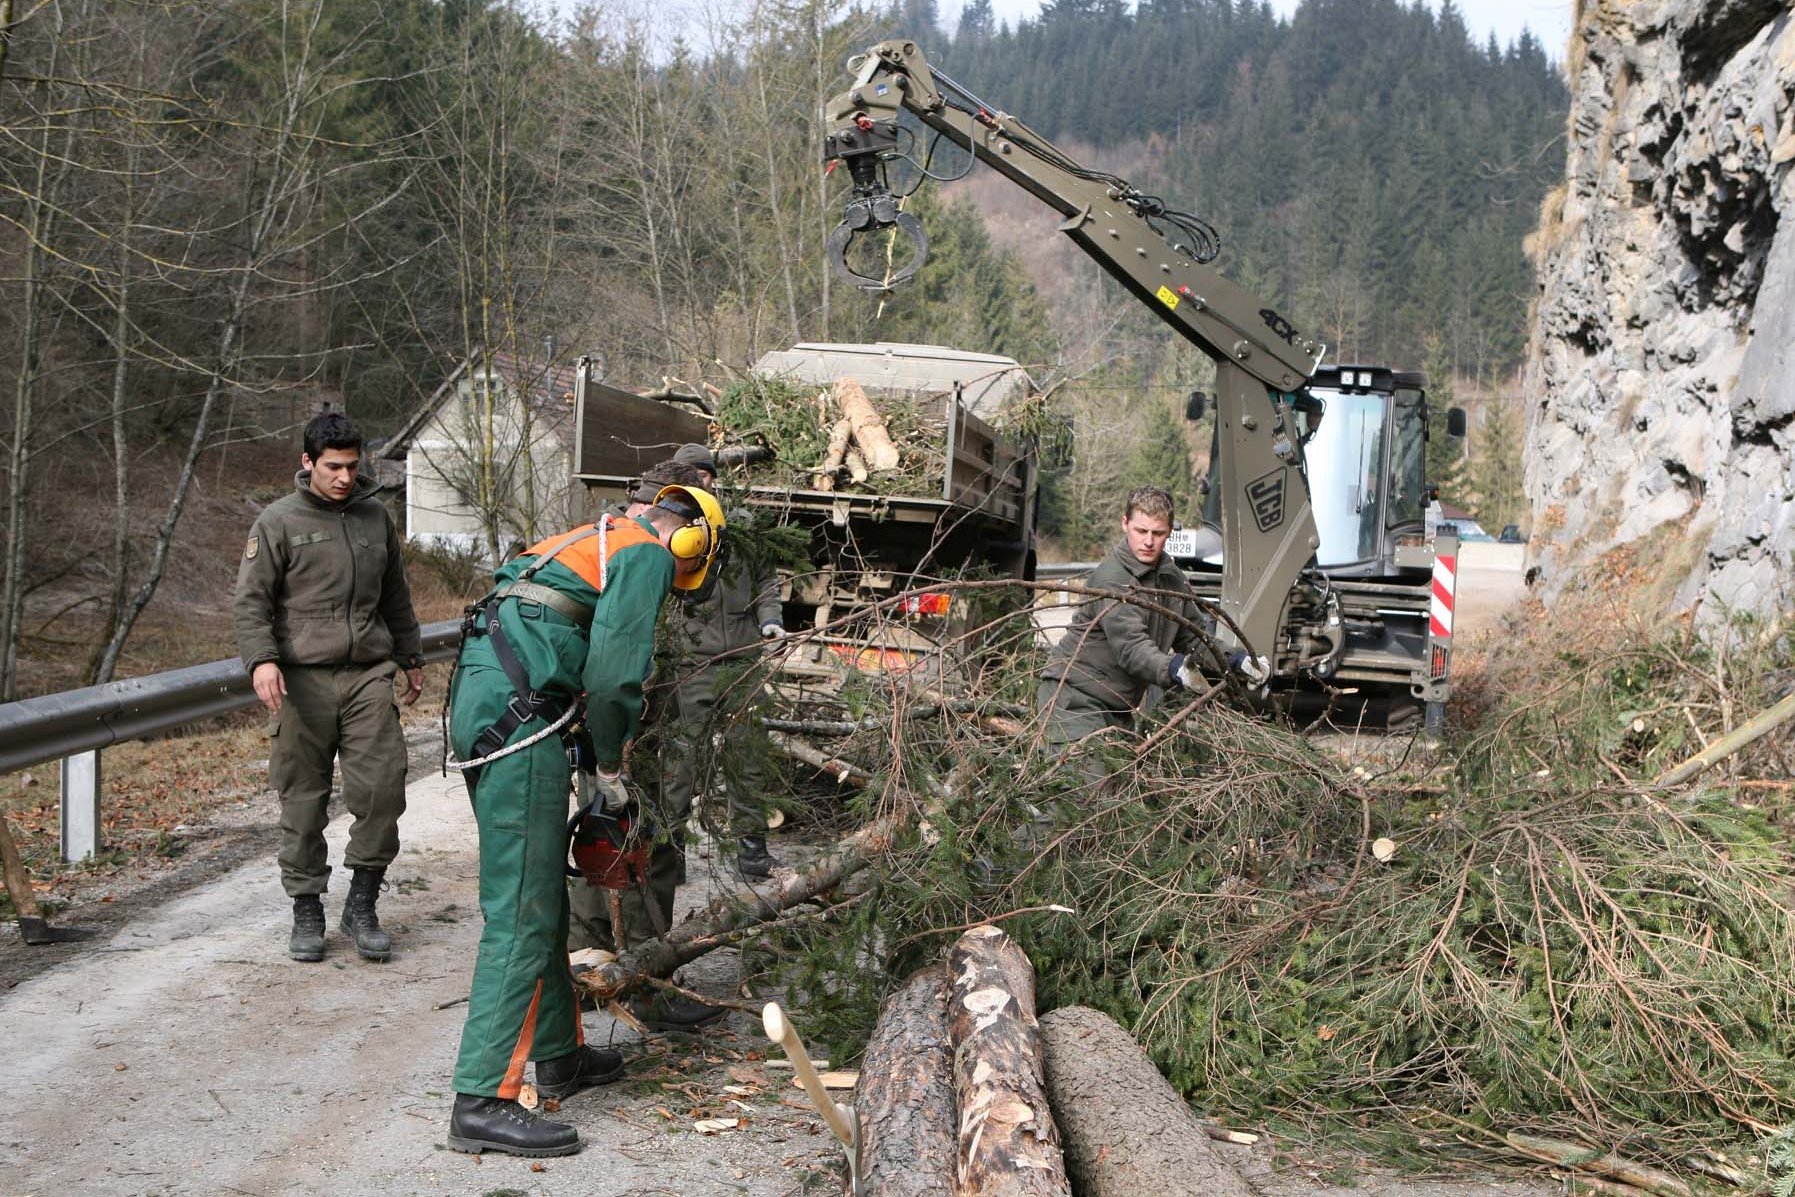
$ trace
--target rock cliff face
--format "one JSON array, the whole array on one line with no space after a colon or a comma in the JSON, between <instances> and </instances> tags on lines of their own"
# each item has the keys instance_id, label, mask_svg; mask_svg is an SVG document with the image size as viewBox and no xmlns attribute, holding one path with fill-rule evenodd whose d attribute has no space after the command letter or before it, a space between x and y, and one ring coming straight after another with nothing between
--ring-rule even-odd
<instances>
[{"instance_id":1,"label":"rock cliff face","mask_svg":"<svg viewBox=\"0 0 1795 1197\"><path fill-rule=\"evenodd\" d=\"M1535 581L1550 602L1597 553L1667 531L1651 545L1688 544L1690 567L1677 599L1710 621L1731 609L1770 615L1795 609L1795 131L1795 23L1786 0L1585 0L1570 54L1571 109L1566 187L1547 204L1536 240L1541 286L1525 381L1530 397L1527 484L1533 512Z\"/></svg>"}]
</instances>

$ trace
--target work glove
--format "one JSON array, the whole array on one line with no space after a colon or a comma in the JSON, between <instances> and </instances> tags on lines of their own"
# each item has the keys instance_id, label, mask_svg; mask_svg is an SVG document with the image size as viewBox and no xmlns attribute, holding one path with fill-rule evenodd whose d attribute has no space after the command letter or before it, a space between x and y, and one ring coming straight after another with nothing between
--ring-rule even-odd
<instances>
[{"instance_id":1,"label":"work glove","mask_svg":"<svg viewBox=\"0 0 1795 1197\"><path fill-rule=\"evenodd\" d=\"M627 776L620 771L611 772L600 767L595 774L596 799L607 814L615 815L636 805L636 799L634 789Z\"/></svg>"},{"instance_id":2,"label":"work glove","mask_svg":"<svg viewBox=\"0 0 1795 1197\"><path fill-rule=\"evenodd\" d=\"M1237 650L1229 657L1229 667L1255 686L1263 685L1269 677L1270 667L1265 657L1250 655L1243 650Z\"/></svg>"},{"instance_id":3,"label":"work glove","mask_svg":"<svg viewBox=\"0 0 1795 1197\"><path fill-rule=\"evenodd\" d=\"M769 621L761 624L760 631L762 639L770 641L777 640L785 636L786 630L780 622L774 621Z\"/></svg>"},{"instance_id":4,"label":"work glove","mask_svg":"<svg viewBox=\"0 0 1795 1197\"><path fill-rule=\"evenodd\" d=\"M1201 676L1195 665L1186 654L1173 654L1168 669L1168 676L1171 683L1186 689L1196 689L1201 681Z\"/></svg>"}]
</instances>

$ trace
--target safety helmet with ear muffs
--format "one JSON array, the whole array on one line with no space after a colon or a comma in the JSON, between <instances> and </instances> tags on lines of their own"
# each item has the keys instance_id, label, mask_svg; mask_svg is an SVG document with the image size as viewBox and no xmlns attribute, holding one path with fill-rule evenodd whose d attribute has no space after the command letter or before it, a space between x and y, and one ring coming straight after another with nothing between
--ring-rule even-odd
<instances>
[{"instance_id":1,"label":"safety helmet with ear muffs","mask_svg":"<svg viewBox=\"0 0 1795 1197\"><path fill-rule=\"evenodd\" d=\"M673 512L689 521L687 525L673 532L666 541L670 552L680 561L701 560L702 566L695 571L675 578L674 588L687 591L695 590L703 585L721 546L726 523L722 507L708 491L693 487L670 485L662 488L656 496L654 505Z\"/></svg>"}]
</instances>

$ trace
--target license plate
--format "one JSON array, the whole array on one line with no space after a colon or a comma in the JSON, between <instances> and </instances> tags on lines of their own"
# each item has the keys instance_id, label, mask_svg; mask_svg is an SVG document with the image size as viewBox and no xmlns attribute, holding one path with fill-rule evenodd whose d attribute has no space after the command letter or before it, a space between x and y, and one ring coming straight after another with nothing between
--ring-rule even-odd
<instances>
[{"instance_id":1,"label":"license plate","mask_svg":"<svg viewBox=\"0 0 1795 1197\"><path fill-rule=\"evenodd\" d=\"M1197 557L1197 529L1181 528L1171 532L1165 543L1164 552L1171 557L1178 559L1193 559Z\"/></svg>"}]
</instances>

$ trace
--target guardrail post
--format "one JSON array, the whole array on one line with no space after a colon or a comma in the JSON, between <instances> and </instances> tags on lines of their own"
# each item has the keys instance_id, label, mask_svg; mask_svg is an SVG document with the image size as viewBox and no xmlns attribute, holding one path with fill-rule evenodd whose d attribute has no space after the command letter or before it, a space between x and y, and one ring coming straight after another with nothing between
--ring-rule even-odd
<instances>
[{"instance_id":1,"label":"guardrail post","mask_svg":"<svg viewBox=\"0 0 1795 1197\"><path fill-rule=\"evenodd\" d=\"M61 854L64 861L73 862L88 859L96 853L99 844L101 771L100 751L96 749L65 757L60 761L61 831Z\"/></svg>"}]
</instances>

